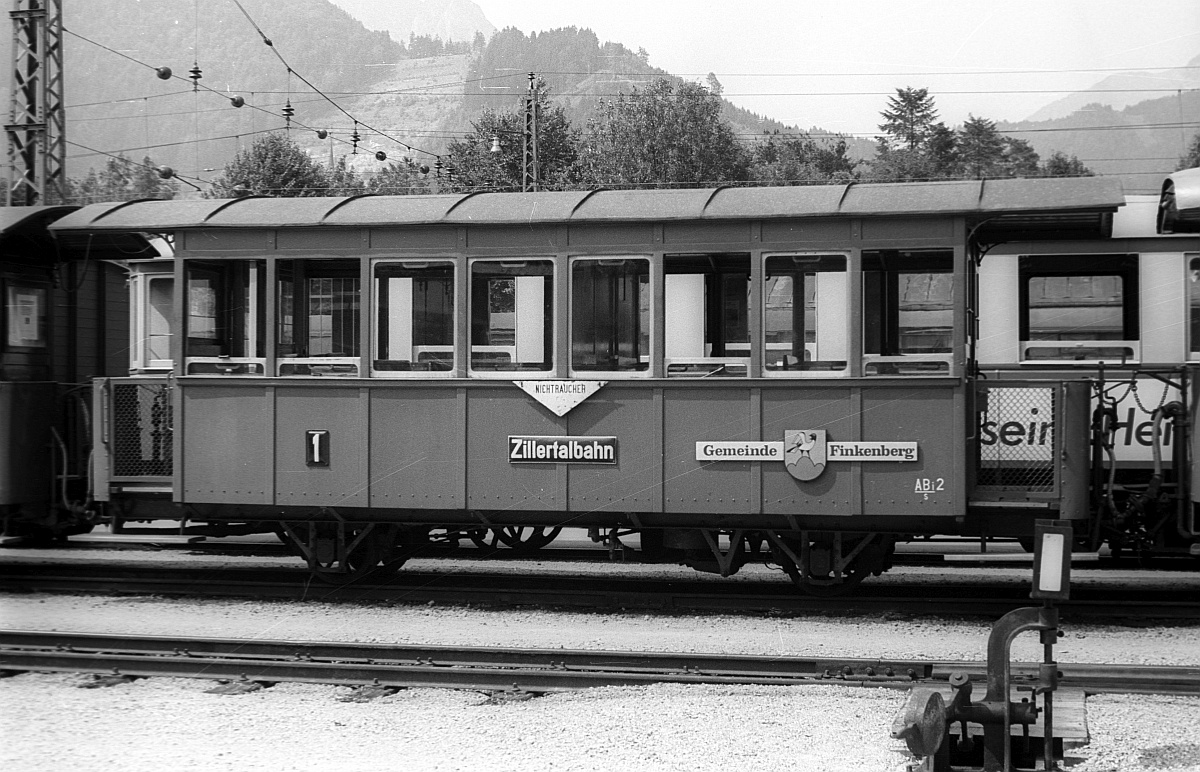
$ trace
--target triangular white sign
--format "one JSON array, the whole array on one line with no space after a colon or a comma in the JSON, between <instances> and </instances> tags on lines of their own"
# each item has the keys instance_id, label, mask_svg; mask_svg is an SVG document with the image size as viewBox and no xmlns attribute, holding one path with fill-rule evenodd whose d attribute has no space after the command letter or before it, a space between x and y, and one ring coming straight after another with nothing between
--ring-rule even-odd
<instances>
[{"instance_id":1,"label":"triangular white sign","mask_svg":"<svg viewBox=\"0 0 1200 772\"><path fill-rule=\"evenodd\" d=\"M526 381L514 381L514 383L560 418L599 390L608 381L560 380L530 380Z\"/></svg>"}]
</instances>

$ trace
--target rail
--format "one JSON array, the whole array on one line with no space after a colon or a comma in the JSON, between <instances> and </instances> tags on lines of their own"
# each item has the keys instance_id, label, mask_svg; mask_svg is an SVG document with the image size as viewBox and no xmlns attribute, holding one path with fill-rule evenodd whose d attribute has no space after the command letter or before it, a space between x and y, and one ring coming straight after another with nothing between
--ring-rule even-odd
<instances>
[{"instance_id":1,"label":"rail","mask_svg":"<svg viewBox=\"0 0 1200 772\"><path fill-rule=\"evenodd\" d=\"M746 613L768 611L861 613L956 614L996 616L1029 603L1027 588L958 583L859 587L854 595L829 598L797 594L791 584L781 581L730 583L696 580L569 576L559 573L538 575L488 572L485 568L449 572L406 570L381 582L359 582L344 586L313 585L304 568L227 568L215 572L211 566L191 568L87 560L58 565L16 561L0 566L0 589L10 592L42 592L256 598L358 602L364 601L444 604L549 605L576 608L609 609L616 608L708 612ZM1071 599L1060 604L1071 620L1195 620L1200 613L1200 601L1170 589L1151 592L1137 586L1120 588L1107 584L1090 590L1075 586Z\"/></svg>"},{"instance_id":2,"label":"rail","mask_svg":"<svg viewBox=\"0 0 1200 772\"><path fill-rule=\"evenodd\" d=\"M800 657L403 645L171 637L0 630L0 667L6 670L88 672L138 677L167 676L274 683L284 681L333 684L549 692L603 686L630 686L654 683L771 685L786 686L818 684L902 688L918 684L946 684L954 672L967 672L972 681L986 680L986 665L979 662ZM1091 693L1142 693L1200 695L1200 667L1159 667L1059 663L1064 685ZM1038 664L1016 664L1013 669L1015 687L1036 683Z\"/></svg>"}]
</instances>

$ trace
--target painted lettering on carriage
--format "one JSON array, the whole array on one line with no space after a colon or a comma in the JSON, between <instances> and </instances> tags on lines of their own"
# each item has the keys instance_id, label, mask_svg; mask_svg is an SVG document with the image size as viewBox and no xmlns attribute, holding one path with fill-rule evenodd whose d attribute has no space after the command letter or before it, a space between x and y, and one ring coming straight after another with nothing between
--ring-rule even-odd
<instances>
[{"instance_id":1,"label":"painted lettering on carriage","mask_svg":"<svg viewBox=\"0 0 1200 772\"><path fill-rule=\"evenodd\" d=\"M983 445L994 445L998 442L1011 447L1022 445L1053 445L1053 423L1046 421L1031 421L1027 423L1012 421L1001 423L997 421L986 421L981 423L980 430L980 440Z\"/></svg>"},{"instance_id":2,"label":"painted lettering on carriage","mask_svg":"<svg viewBox=\"0 0 1200 772\"><path fill-rule=\"evenodd\" d=\"M979 439L982 460L989 461L1011 458L1014 452L1027 461L1044 461L1051 458L1055 441L1055 431L1052 389L1047 386L997 390L980 416ZM1153 457L1153 424L1150 411L1159 405L1180 398L1178 388L1152 379L1136 379L1136 384L1119 383L1108 390L1109 397L1116 399L1117 424L1112 436L1114 454L1118 462L1150 462ZM1174 440L1174 427L1172 421L1162 421L1160 443L1167 456ZM1094 395L1090 406L1095 409L1096 401Z\"/></svg>"},{"instance_id":3,"label":"painted lettering on carriage","mask_svg":"<svg viewBox=\"0 0 1200 772\"><path fill-rule=\"evenodd\" d=\"M597 437L509 436L509 463L567 463L590 464L617 464L617 441L615 437Z\"/></svg>"},{"instance_id":4,"label":"painted lettering on carriage","mask_svg":"<svg viewBox=\"0 0 1200 772\"><path fill-rule=\"evenodd\" d=\"M782 460L784 455L784 442L755 442L713 441L713 442L696 442L696 460L700 461L769 460Z\"/></svg>"},{"instance_id":5,"label":"painted lettering on carriage","mask_svg":"<svg viewBox=\"0 0 1200 772\"><path fill-rule=\"evenodd\" d=\"M916 478L914 488L914 492L919 493L940 492L945 490L945 479L940 478Z\"/></svg>"},{"instance_id":6,"label":"painted lettering on carriage","mask_svg":"<svg viewBox=\"0 0 1200 772\"><path fill-rule=\"evenodd\" d=\"M980 443L987 446L1000 444L1012 447L1023 446L1053 446L1053 423L1049 421L1031 421L1025 422L1012 420L1007 422L985 421L980 424ZM1149 449L1153 444L1153 422L1144 414L1130 407L1123 415L1118 414L1119 425L1114 436L1116 446L1130 448L1137 446ZM1172 422L1164 421L1161 426L1161 442L1164 447L1170 447L1174 428Z\"/></svg>"},{"instance_id":7,"label":"painted lettering on carriage","mask_svg":"<svg viewBox=\"0 0 1200 772\"><path fill-rule=\"evenodd\" d=\"M918 447L916 442L827 442L827 456L830 461L916 461L918 457Z\"/></svg>"},{"instance_id":8,"label":"painted lettering on carriage","mask_svg":"<svg viewBox=\"0 0 1200 772\"><path fill-rule=\"evenodd\" d=\"M937 477L939 478L916 478L914 488L914 493L922 494L923 500L929 500L931 494L945 491L945 478Z\"/></svg>"}]
</instances>

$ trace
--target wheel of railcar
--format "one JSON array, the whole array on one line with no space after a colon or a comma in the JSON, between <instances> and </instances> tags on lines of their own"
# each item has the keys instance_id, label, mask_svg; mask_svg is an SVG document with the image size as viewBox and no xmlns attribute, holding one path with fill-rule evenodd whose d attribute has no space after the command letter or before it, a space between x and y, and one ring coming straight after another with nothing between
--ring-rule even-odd
<instances>
[{"instance_id":1,"label":"wheel of railcar","mask_svg":"<svg viewBox=\"0 0 1200 772\"><path fill-rule=\"evenodd\" d=\"M466 532L471 541L480 549L497 549L499 546L499 538L495 529L485 528L470 529Z\"/></svg>"},{"instance_id":2,"label":"wheel of railcar","mask_svg":"<svg viewBox=\"0 0 1200 772\"><path fill-rule=\"evenodd\" d=\"M474 529L468 532L470 538L480 549L497 549L502 545L518 551L533 551L549 545L559 534L562 528L507 526L498 528Z\"/></svg>"},{"instance_id":3,"label":"wheel of railcar","mask_svg":"<svg viewBox=\"0 0 1200 772\"><path fill-rule=\"evenodd\" d=\"M283 533L289 545L305 557L313 574L322 581L339 586L370 578L379 578L399 568L404 562L403 557L396 563L394 544L396 537L394 528L387 526L359 526L328 523L288 524ZM339 557L339 529L345 549L344 557ZM388 561L387 570L382 569L380 563Z\"/></svg>"},{"instance_id":4,"label":"wheel of railcar","mask_svg":"<svg viewBox=\"0 0 1200 772\"><path fill-rule=\"evenodd\" d=\"M847 593L869 576L880 574L890 566L890 558L894 552L895 540L889 536L878 534L870 534L859 537L843 536L840 549L845 560L840 579L837 575L834 557L835 540L826 538L814 540L809 544L809 561L803 574L795 560L772 539L771 550L773 558L798 587L808 594L821 597L832 597ZM793 555L801 554L801 547L798 541L788 541L788 547Z\"/></svg>"},{"instance_id":5,"label":"wheel of railcar","mask_svg":"<svg viewBox=\"0 0 1200 772\"><path fill-rule=\"evenodd\" d=\"M558 527L547 528L543 527L501 527L498 531L497 535L500 541L514 550L531 551L539 549L548 545L558 536L562 529Z\"/></svg>"}]
</instances>

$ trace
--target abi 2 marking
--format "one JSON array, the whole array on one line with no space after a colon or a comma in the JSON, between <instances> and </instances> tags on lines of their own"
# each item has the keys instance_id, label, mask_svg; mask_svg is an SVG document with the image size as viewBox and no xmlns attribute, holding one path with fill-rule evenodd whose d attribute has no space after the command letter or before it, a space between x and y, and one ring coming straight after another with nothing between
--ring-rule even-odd
<instances>
[{"instance_id":1,"label":"abi 2 marking","mask_svg":"<svg viewBox=\"0 0 1200 772\"><path fill-rule=\"evenodd\" d=\"M924 500L928 500L930 493L943 492L945 489L945 479L940 478L916 478L914 488L914 493L922 493Z\"/></svg>"}]
</instances>

